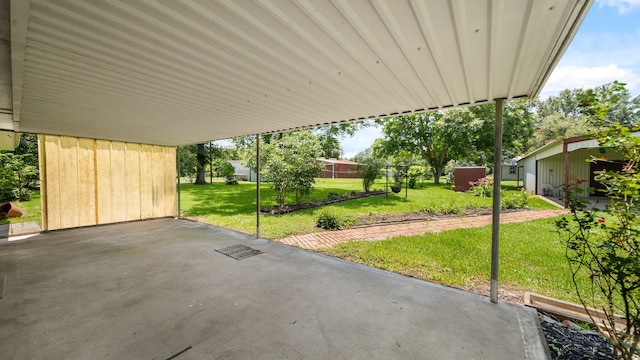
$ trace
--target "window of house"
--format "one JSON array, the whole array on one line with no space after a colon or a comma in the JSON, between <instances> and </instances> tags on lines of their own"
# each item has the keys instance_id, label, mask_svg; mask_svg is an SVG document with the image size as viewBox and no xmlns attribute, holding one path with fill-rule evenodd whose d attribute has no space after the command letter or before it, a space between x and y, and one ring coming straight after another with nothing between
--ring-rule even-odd
<instances>
[{"instance_id":1,"label":"window of house","mask_svg":"<svg viewBox=\"0 0 640 360\"><path fill-rule=\"evenodd\" d=\"M516 166L510 166L509 169L509 174L511 175L516 174Z\"/></svg>"}]
</instances>

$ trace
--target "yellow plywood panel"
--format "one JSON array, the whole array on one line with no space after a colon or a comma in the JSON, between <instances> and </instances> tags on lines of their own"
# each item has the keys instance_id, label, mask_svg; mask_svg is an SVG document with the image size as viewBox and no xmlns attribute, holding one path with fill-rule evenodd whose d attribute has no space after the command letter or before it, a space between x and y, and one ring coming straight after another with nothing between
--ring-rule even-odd
<instances>
[{"instance_id":1,"label":"yellow plywood panel","mask_svg":"<svg viewBox=\"0 0 640 360\"><path fill-rule=\"evenodd\" d=\"M48 230L134 220L157 217L176 216L176 185L175 148L98 140L53 136L39 136L40 156L42 183L43 228Z\"/></svg>"},{"instance_id":2,"label":"yellow plywood panel","mask_svg":"<svg viewBox=\"0 0 640 360\"><path fill-rule=\"evenodd\" d=\"M95 156L95 140L90 139L80 138L78 141L78 182L79 211L79 226L95 225L97 223L96 212L96 179Z\"/></svg>"},{"instance_id":3,"label":"yellow plywood panel","mask_svg":"<svg viewBox=\"0 0 640 360\"><path fill-rule=\"evenodd\" d=\"M127 195L126 182L125 159L125 144L122 142L114 142L111 143L111 195L112 203L111 214L113 222L127 221L126 212L126 199Z\"/></svg>"},{"instance_id":4,"label":"yellow plywood panel","mask_svg":"<svg viewBox=\"0 0 640 360\"><path fill-rule=\"evenodd\" d=\"M141 219L141 206L140 202L141 196L140 191L140 144L126 143L125 162L126 201L126 216L127 220L137 220Z\"/></svg>"},{"instance_id":5,"label":"yellow plywood panel","mask_svg":"<svg viewBox=\"0 0 640 360\"><path fill-rule=\"evenodd\" d=\"M96 140L96 152L95 156L96 160L96 175L97 189L96 193L97 209L97 214L98 224L103 224L113 222L111 214L112 212L111 189L111 141Z\"/></svg>"},{"instance_id":6,"label":"yellow plywood panel","mask_svg":"<svg viewBox=\"0 0 640 360\"><path fill-rule=\"evenodd\" d=\"M176 217L176 179L177 175L176 164L176 153L175 148L165 147L164 174L164 187L165 191L164 200L164 209L165 216L169 216Z\"/></svg>"},{"instance_id":7,"label":"yellow plywood panel","mask_svg":"<svg viewBox=\"0 0 640 360\"><path fill-rule=\"evenodd\" d=\"M140 172L141 176L140 187L140 201L141 205L140 210L142 220L154 217L153 206L153 146L149 145L140 145Z\"/></svg>"},{"instance_id":8,"label":"yellow plywood panel","mask_svg":"<svg viewBox=\"0 0 640 360\"><path fill-rule=\"evenodd\" d=\"M44 193L46 201L46 216L47 222L43 224L43 230L50 230L62 228L61 224L60 209L60 184L61 178L59 172L59 138L55 136L44 136L44 143L43 145L45 153L45 167L41 171L45 178L46 190Z\"/></svg>"},{"instance_id":9,"label":"yellow plywood panel","mask_svg":"<svg viewBox=\"0 0 640 360\"><path fill-rule=\"evenodd\" d=\"M64 228L77 227L79 226L78 183L78 165L77 146L78 139L70 137L60 137L59 144L59 157L60 195L60 206L61 226Z\"/></svg>"},{"instance_id":10,"label":"yellow plywood panel","mask_svg":"<svg viewBox=\"0 0 640 360\"><path fill-rule=\"evenodd\" d=\"M164 208L163 204L164 198L164 183L163 179L164 165L164 147L160 146L154 146L153 149L152 174L153 180L152 186L153 202L153 217L164 217Z\"/></svg>"}]
</instances>

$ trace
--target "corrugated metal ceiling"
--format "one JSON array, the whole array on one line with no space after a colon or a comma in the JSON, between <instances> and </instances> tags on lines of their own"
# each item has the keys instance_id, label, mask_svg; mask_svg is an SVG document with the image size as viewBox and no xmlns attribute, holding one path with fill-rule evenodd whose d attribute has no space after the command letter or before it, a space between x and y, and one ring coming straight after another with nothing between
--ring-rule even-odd
<instances>
[{"instance_id":1,"label":"corrugated metal ceiling","mask_svg":"<svg viewBox=\"0 0 640 360\"><path fill-rule=\"evenodd\" d=\"M19 131L45 133L169 145L175 145L395 114L537 95L585 15L593 0L371 0L258 0L72 1L11 1L13 94L14 120L19 120Z\"/></svg>"}]
</instances>

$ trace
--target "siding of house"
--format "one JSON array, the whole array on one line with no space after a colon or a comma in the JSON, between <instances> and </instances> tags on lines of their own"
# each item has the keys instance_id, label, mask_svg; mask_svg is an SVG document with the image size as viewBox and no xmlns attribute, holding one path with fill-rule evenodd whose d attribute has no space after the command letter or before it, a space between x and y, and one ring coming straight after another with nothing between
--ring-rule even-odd
<instances>
[{"instance_id":1,"label":"siding of house","mask_svg":"<svg viewBox=\"0 0 640 360\"><path fill-rule=\"evenodd\" d=\"M524 159L524 187L527 192L541 194L543 193L543 186L549 185L555 189L555 194L564 184L564 155L562 152L554 155L548 156L552 151L547 151ZM570 177L576 179L587 180L579 186L585 190L579 195L585 197L590 195L587 191L589 185L590 165L586 160L591 158L591 156L598 157L602 156L597 148L577 148L579 149L569 153L570 159ZM609 150L605 155L611 160L618 160L622 159L621 155ZM538 162L536 175L536 161Z\"/></svg>"},{"instance_id":2,"label":"siding of house","mask_svg":"<svg viewBox=\"0 0 640 360\"><path fill-rule=\"evenodd\" d=\"M324 162L324 167L321 172L319 176L321 178L361 178L360 174L357 168L359 164L354 163L328 162Z\"/></svg>"},{"instance_id":3,"label":"siding of house","mask_svg":"<svg viewBox=\"0 0 640 360\"><path fill-rule=\"evenodd\" d=\"M517 175L518 177L518 175L517 165L510 166L512 165L502 165L502 170L501 179L504 180L518 180ZM515 169L515 173L511 174L509 170L513 167ZM520 174L520 178L522 178L522 174Z\"/></svg>"},{"instance_id":4,"label":"siding of house","mask_svg":"<svg viewBox=\"0 0 640 360\"><path fill-rule=\"evenodd\" d=\"M42 224L43 230L50 230L170 216L176 216L176 148L168 147L60 136L38 135L41 188Z\"/></svg>"}]
</instances>

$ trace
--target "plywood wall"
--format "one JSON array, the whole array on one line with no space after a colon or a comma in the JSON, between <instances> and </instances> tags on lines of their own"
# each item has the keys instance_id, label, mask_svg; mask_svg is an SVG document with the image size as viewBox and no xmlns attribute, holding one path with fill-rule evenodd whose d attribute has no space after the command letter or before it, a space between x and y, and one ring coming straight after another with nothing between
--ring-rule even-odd
<instances>
[{"instance_id":1,"label":"plywood wall","mask_svg":"<svg viewBox=\"0 0 640 360\"><path fill-rule=\"evenodd\" d=\"M59 136L39 135L39 142L42 213L43 230L50 230L170 216L176 216L176 148L168 147Z\"/></svg>"}]
</instances>

